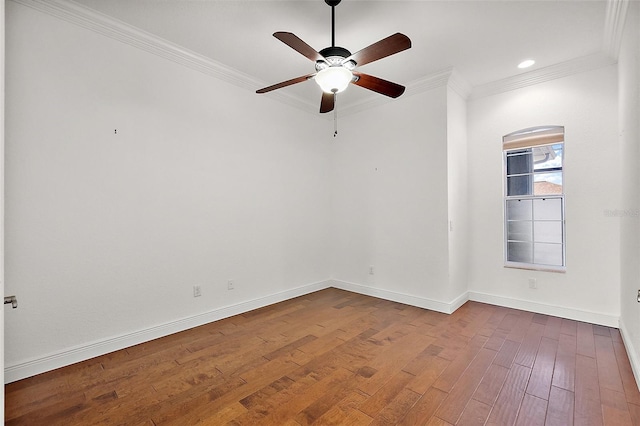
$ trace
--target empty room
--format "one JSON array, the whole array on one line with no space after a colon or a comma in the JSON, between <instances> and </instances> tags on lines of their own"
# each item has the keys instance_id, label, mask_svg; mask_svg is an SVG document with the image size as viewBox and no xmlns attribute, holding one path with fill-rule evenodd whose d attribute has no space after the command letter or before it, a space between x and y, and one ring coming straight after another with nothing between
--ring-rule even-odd
<instances>
[{"instance_id":1,"label":"empty room","mask_svg":"<svg viewBox=\"0 0 640 426\"><path fill-rule=\"evenodd\" d=\"M7 425L379 425L640 425L640 2L629 0L549 1L495 0L9 0L2 2L3 96L2 282L5 298L2 332L3 419Z\"/></svg>"}]
</instances>

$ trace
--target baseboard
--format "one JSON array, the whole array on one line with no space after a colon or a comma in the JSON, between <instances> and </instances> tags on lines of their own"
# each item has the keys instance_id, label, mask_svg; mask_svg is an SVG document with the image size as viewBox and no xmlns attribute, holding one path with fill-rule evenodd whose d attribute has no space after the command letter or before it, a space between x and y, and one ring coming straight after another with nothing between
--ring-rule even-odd
<instances>
[{"instance_id":1,"label":"baseboard","mask_svg":"<svg viewBox=\"0 0 640 426\"><path fill-rule=\"evenodd\" d=\"M468 300L466 292L449 302L444 302L417 296L363 285L339 280L330 280L331 286L337 288L352 292L379 298L431 310L444 313L451 314L461 306Z\"/></svg>"},{"instance_id":2,"label":"baseboard","mask_svg":"<svg viewBox=\"0 0 640 426\"><path fill-rule=\"evenodd\" d=\"M620 319L620 331L623 341L630 363L638 388L640 389L640 360L638 356L638 350L640 348L636 348L634 344L634 340L630 334L627 327L622 319Z\"/></svg>"},{"instance_id":3,"label":"baseboard","mask_svg":"<svg viewBox=\"0 0 640 426\"><path fill-rule=\"evenodd\" d=\"M92 358L182 331L280 302L327 288L331 286L331 281L321 281L274 294L215 309L204 313L184 318L149 328L81 345L5 367L4 374L5 384Z\"/></svg>"},{"instance_id":4,"label":"baseboard","mask_svg":"<svg viewBox=\"0 0 640 426\"><path fill-rule=\"evenodd\" d=\"M445 302L339 280L325 280L274 294L215 309L207 312L173 321L153 327L74 347L5 367L5 383L9 383L122 349L246 312L331 287L444 313L451 314L469 300L577 320L612 327L620 328L636 379L640 388L640 363L631 338L618 317L594 312L585 311L477 292L465 292L449 302Z\"/></svg>"},{"instance_id":5,"label":"baseboard","mask_svg":"<svg viewBox=\"0 0 640 426\"><path fill-rule=\"evenodd\" d=\"M469 300L501 306L564 318L617 328L619 327L619 317L596 312L580 310L518 299L478 292L470 291L468 293Z\"/></svg>"}]
</instances>

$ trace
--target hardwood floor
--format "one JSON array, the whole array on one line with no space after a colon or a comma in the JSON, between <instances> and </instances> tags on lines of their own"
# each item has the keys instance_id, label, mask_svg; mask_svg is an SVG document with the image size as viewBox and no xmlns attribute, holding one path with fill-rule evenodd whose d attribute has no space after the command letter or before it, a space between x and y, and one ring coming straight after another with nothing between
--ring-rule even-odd
<instances>
[{"instance_id":1,"label":"hardwood floor","mask_svg":"<svg viewBox=\"0 0 640 426\"><path fill-rule=\"evenodd\" d=\"M335 289L328 289L267 307L6 385L5 417L6 425L166 425L222 424L241 425L395 425L640 425L640 397L618 329L615 329L469 301L451 316Z\"/></svg>"}]
</instances>

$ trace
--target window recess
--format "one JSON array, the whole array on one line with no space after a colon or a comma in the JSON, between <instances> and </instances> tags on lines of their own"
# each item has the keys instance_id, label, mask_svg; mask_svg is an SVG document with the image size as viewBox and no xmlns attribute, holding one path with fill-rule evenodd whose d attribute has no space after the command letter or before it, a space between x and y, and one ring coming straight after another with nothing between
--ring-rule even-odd
<instances>
[{"instance_id":1,"label":"window recess","mask_svg":"<svg viewBox=\"0 0 640 426\"><path fill-rule=\"evenodd\" d=\"M505 178L504 193L505 242L504 240L505 266L532 269L564 271L565 265L565 218L563 180L564 144L564 128L559 126L546 126L521 130L503 137L504 172Z\"/></svg>"}]
</instances>

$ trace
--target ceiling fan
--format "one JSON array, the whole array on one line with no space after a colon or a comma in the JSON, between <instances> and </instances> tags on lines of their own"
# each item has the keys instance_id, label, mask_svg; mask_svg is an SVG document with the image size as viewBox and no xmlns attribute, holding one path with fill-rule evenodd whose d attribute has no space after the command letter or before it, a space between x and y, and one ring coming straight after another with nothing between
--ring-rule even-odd
<instances>
[{"instance_id":1,"label":"ceiling fan","mask_svg":"<svg viewBox=\"0 0 640 426\"><path fill-rule=\"evenodd\" d=\"M406 87L371 75L355 71L356 67L364 65L405 50L411 47L411 41L405 34L397 33L383 39L353 54L348 50L342 47L335 46L335 8L342 0L324 0L332 8L332 45L323 49L318 52L291 32L277 32L272 35L315 63L315 72L263 88L255 92L259 94L268 92L312 79L316 81L323 91L320 108L320 114L332 111L335 105L335 94L344 91L350 83L393 98L397 98L404 93Z\"/></svg>"}]
</instances>

